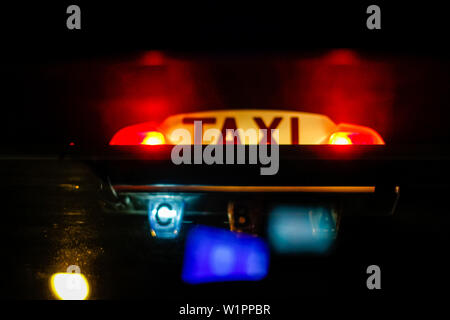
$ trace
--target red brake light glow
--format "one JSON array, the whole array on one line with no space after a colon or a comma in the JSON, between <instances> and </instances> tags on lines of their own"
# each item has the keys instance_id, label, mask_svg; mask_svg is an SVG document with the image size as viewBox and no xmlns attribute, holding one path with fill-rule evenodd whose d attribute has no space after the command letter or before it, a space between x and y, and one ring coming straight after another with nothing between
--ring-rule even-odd
<instances>
[{"instance_id":1,"label":"red brake light glow","mask_svg":"<svg viewBox=\"0 0 450 320\"><path fill-rule=\"evenodd\" d=\"M338 145L348 145L352 144L352 141L350 137L349 136L353 133L347 132L336 132L331 135L329 140L329 144Z\"/></svg>"},{"instance_id":2,"label":"red brake light glow","mask_svg":"<svg viewBox=\"0 0 450 320\"><path fill-rule=\"evenodd\" d=\"M166 143L164 134L157 130L156 131L156 126L152 123L143 123L135 125L128 126L118 131L113 137L109 143L109 145L162 145Z\"/></svg>"},{"instance_id":3,"label":"red brake light glow","mask_svg":"<svg viewBox=\"0 0 450 320\"><path fill-rule=\"evenodd\" d=\"M146 145L160 145L165 144L165 139L163 134L159 132L155 131L152 131L147 133L141 144Z\"/></svg>"},{"instance_id":4,"label":"red brake light glow","mask_svg":"<svg viewBox=\"0 0 450 320\"><path fill-rule=\"evenodd\" d=\"M146 123L128 126L120 130L114 135L109 144L114 145L162 145L166 144L166 139L164 135L154 123ZM333 145L384 145L385 143L380 135L374 130L368 127L350 124L339 124L325 143Z\"/></svg>"},{"instance_id":5,"label":"red brake light glow","mask_svg":"<svg viewBox=\"0 0 450 320\"><path fill-rule=\"evenodd\" d=\"M337 145L385 145L384 141L380 135L376 131L372 129L367 127L349 124L341 124L337 126L337 131L332 134L329 139L328 144Z\"/></svg>"}]
</instances>

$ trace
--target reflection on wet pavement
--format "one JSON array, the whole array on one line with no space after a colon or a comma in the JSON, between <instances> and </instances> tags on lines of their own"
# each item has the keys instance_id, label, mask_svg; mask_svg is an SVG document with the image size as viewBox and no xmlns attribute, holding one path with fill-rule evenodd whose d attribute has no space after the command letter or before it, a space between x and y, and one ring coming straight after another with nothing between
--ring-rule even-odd
<instances>
[{"instance_id":1,"label":"reflection on wet pavement","mask_svg":"<svg viewBox=\"0 0 450 320\"><path fill-rule=\"evenodd\" d=\"M429 274L431 278L447 265L441 261L443 249L441 244L446 237L443 232L445 223L435 223L438 219L445 220L444 216L430 213L430 219L425 221L419 217L429 206L425 207L424 194L404 197L395 216L369 220L365 218L341 221L337 251L321 257L281 257L271 254L270 269L266 278L260 281L216 283L193 285L182 282L184 238L170 239L151 238L149 221L146 215L127 215L104 211L99 201L100 182L85 164L68 160L2 160L0 174L3 178L0 192L2 201L2 273L8 275L3 283L2 298L55 299L50 289L50 279L53 274L65 272L70 265L77 265L91 286L90 299L117 298L185 299L187 297L219 300L223 297L274 299L283 299L287 284L295 289L298 295L334 294L345 287L357 292L364 292L365 268L375 261L390 272L384 279L385 290L403 290L408 285L411 274L405 272L404 263L419 263L418 268L425 270L431 266L438 271ZM411 294L436 282L429 280L410 290ZM421 263L416 260L418 250L424 259ZM194 227L192 223L182 225L187 229ZM388 283L396 283L389 288Z\"/></svg>"}]
</instances>

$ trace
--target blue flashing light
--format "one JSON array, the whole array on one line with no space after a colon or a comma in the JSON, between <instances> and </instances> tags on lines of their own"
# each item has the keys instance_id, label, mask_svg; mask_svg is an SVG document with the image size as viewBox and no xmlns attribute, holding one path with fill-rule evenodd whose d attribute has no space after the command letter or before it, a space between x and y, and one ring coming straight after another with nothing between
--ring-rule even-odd
<instances>
[{"instance_id":1,"label":"blue flashing light","mask_svg":"<svg viewBox=\"0 0 450 320\"><path fill-rule=\"evenodd\" d=\"M188 283L193 284L212 282L239 281L256 281L265 278L268 272L269 260L269 249L265 242L260 238L241 233L237 233L222 229L202 226L197 226L191 230L187 238L183 265L182 280Z\"/></svg>"}]
</instances>

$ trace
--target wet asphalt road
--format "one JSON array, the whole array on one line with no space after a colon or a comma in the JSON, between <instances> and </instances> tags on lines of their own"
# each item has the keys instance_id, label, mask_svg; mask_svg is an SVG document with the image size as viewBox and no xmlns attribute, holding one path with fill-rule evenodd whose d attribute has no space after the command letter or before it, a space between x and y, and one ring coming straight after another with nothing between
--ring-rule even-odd
<instances>
[{"instance_id":1,"label":"wet asphalt road","mask_svg":"<svg viewBox=\"0 0 450 320\"><path fill-rule=\"evenodd\" d=\"M281 257L272 255L268 277L261 282L228 283L193 286L182 283L183 238L173 242L151 239L147 217L118 214L105 211L100 202L100 182L87 165L73 160L43 159L3 159L0 163L1 188L2 266L3 283L2 298L25 299L54 299L49 287L50 276L57 272L64 272L69 265L76 264L86 276L91 286L91 299L147 298L155 300L175 300L188 303L200 300L222 303L226 300L264 302L295 299L300 296L318 295L361 296L379 295L394 296L439 296L439 290L447 285L449 225L449 211L446 200L449 188L445 186L409 187L403 191L396 214L390 217L343 218L339 237L332 253L323 257ZM366 267L372 264L380 265L382 272L382 290L377 293L366 289Z\"/></svg>"}]
</instances>

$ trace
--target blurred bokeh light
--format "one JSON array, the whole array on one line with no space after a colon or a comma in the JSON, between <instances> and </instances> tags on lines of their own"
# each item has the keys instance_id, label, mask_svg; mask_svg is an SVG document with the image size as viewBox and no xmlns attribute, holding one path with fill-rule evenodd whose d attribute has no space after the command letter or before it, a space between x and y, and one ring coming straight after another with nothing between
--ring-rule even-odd
<instances>
[{"instance_id":1,"label":"blurred bokeh light","mask_svg":"<svg viewBox=\"0 0 450 320\"><path fill-rule=\"evenodd\" d=\"M253 281L262 279L268 274L269 258L269 254L268 247L264 241L257 237L241 233L236 233L226 230L202 226L198 226L191 230L187 238L183 266L183 272L182 277L185 282L193 284L211 282L238 281Z\"/></svg>"}]
</instances>

